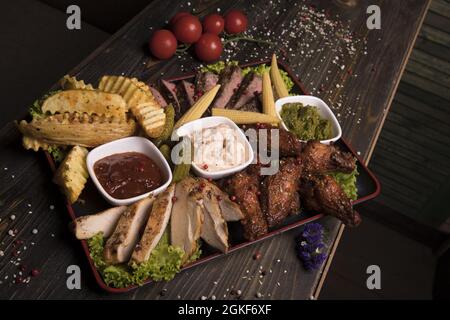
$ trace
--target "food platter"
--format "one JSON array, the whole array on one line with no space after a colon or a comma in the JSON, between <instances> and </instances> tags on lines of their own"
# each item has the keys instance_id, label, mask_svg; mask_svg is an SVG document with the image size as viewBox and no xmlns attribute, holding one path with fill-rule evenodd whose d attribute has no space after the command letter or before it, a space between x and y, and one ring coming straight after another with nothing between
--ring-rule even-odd
<instances>
[{"instance_id":1,"label":"food platter","mask_svg":"<svg viewBox=\"0 0 450 320\"><path fill-rule=\"evenodd\" d=\"M283 222L274 228L270 228L268 233L252 241L246 240L243 236L244 233L241 225L237 222L228 223L229 239L230 244L227 254L260 241L300 226L306 223L319 219L324 215L320 212L307 212L302 210L299 214L287 217ZM380 193L380 185L378 181L371 171L367 168L357 154L345 140L341 138L335 144L342 150L351 153L357 160L357 164L358 174L356 182L358 193L358 198L351 203L354 205L359 204L374 198ZM82 216L107 209L111 207L99 193L91 180L89 180L84 189L80 197L83 201L82 203L78 202L71 204L67 202L67 210L72 221ZM90 255L88 244L86 240L80 240L82 247L98 285L103 289L112 293L119 293L128 291L137 288L137 285L128 286L123 288L115 288L106 284L96 267L93 260ZM205 246L199 259L191 263L185 265L182 270L187 269L225 255ZM309 95L300 80L296 78L288 66L279 62L280 69L285 70L295 84L291 93L305 95ZM165 80L174 83L185 80L192 80L195 76L194 72ZM44 153L52 170L56 172L56 165L51 155L47 152ZM244 64L240 67L254 67L263 64L270 64L270 60ZM144 284L152 282L149 278Z\"/></svg>"}]
</instances>

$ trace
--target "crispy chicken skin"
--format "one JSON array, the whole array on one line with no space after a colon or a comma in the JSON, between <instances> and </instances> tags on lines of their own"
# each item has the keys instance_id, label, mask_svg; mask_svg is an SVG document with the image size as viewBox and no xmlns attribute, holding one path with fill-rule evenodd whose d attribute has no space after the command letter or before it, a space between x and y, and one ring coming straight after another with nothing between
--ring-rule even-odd
<instances>
[{"instance_id":1,"label":"crispy chicken skin","mask_svg":"<svg viewBox=\"0 0 450 320\"><path fill-rule=\"evenodd\" d=\"M355 169L356 161L351 153L341 151L333 145L328 145L322 144L318 141L309 141L304 147L301 155L303 164L303 169L306 173L313 174L323 174L335 171L350 173Z\"/></svg>"},{"instance_id":2,"label":"crispy chicken skin","mask_svg":"<svg viewBox=\"0 0 450 320\"><path fill-rule=\"evenodd\" d=\"M257 174L246 170L233 175L226 183L228 193L237 199L234 200L239 204L244 215L244 219L241 222L244 228L244 235L247 240L254 240L266 234L268 230L267 222L261 209L258 198L259 190L259 178Z\"/></svg>"},{"instance_id":3,"label":"crispy chicken skin","mask_svg":"<svg viewBox=\"0 0 450 320\"><path fill-rule=\"evenodd\" d=\"M244 128L252 128L256 130L258 129L260 130L267 129L267 146L268 150L272 150L271 141L272 136L270 130L272 129L279 130L279 137L278 150L280 158L285 157L296 157L301 155L303 143L299 140L297 138L294 134L281 128L275 127L268 125L262 125L258 126L254 125L248 125ZM259 133L258 136L259 139ZM275 148L275 146L272 147Z\"/></svg>"},{"instance_id":4,"label":"crispy chicken skin","mask_svg":"<svg viewBox=\"0 0 450 320\"><path fill-rule=\"evenodd\" d=\"M287 158L280 161L280 167L278 172L271 176L267 176L263 181L261 185L261 197L260 195L261 206L266 218L269 227L273 227L281 223L288 215L298 213L300 206L298 191L298 181L302 172L300 160L295 158Z\"/></svg>"},{"instance_id":5,"label":"crispy chicken skin","mask_svg":"<svg viewBox=\"0 0 450 320\"><path fill-rule=\"evenodd\" d=\"M307 210L311 210L330 215L339 219L348 226L354 227L360 224L361 218L357 212L353 210L351 202L334 178L324 175L304 175L301 182L300 191L302 199L302 203Z\"/></svg>"}]
</instances>

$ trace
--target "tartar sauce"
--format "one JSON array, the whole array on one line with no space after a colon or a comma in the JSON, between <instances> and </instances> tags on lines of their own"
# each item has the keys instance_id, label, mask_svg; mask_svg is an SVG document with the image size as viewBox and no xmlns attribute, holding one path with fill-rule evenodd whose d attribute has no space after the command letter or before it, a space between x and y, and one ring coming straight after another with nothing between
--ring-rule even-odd
<instances>
[{"instance_id":1,"label":"tartar sauce","mask_svg":"<svg viewBox=\"0 0 450 320\"><path fill-rule=\"evenodd\" d=\"M206 171L213 172L224 170L238 166L246 162L249 157L249 151L243 137L238 133L236 129L226 124L220 124L216 126L202 129L194 132L190 138L193 145L193 161L197 166Z\"/></svg>"}]
</instances>

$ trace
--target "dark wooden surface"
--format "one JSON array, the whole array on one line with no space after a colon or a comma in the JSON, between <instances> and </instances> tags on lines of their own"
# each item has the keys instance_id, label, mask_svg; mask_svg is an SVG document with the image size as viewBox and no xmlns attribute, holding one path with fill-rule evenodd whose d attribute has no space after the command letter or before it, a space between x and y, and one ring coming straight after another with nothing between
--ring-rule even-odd
<instances>
[{"instance_id":1,"label":"dark wooden surface","mask_svg":"<svg viewBox=\"0 0 450 320\"><path fill-rule=\"evenodd\" d=\"M103 293L96 286L90 273L79 244L67 230L68 218L58 191L51 183L43 156L21 150L18 133L10 123L0 133L1 144L0 161L1 249L5 255L0 258L0 297L13 299L56 298L88 298L195 299L214 295L219 299L235 298L230 293L233 289L242 291L242 298L252 299L258 291L267 299L307 299L319 292L318 288L323 280L322 270L309 273L304 271L295 255L294 238L301 230L295 230L179 274L173 281L144 287L130 293L116 296ZM319 9L326 9L326 15L350 28L355 45L353 54L342 54L342 35L338 32L320 37L297 29L291 37L288 46L295 46L291 52L287 47L286 61L299 75L310 91L330 102L344 129L344 135L367 162L374 146L414 40L428 5L428 1L359 1L358 7L349 9L339 8L327 0L306 2ZM150 32L149 27L158 28L175 12L182 9L181 2L155 1L71 72L88 81L96 82L102 74L121 74L132 75L150 82L164 76L173 76L188 70L195 64L189 57L156 64L151 61L144 48ZM194 8L202 15L220 8L222 12L233 6L246 9L252 24L259 30L271 30L271 37L277 39L286 28L283 39L300 23L299 15L310 9L303 7L304 2L292 1L255 1L250 4L243 1L191 1ZM240 44L233 57L243 62L252 54L252 60L268 57L275 49L262 49L250 43ZM366 6L376 3L380 4L382 15L382 29L369 32L366 27ZM73 264L80 265L82 272L82 289L70 291L66 286L66 268ZM17 258L28 269L39 268L41 273L27 284L13 284L13 275L19 273ZM326 216L321 221L328 230L328 244L331 251L341 228L340 222ZM16 239L23 240L18 257L11 256ZM254 261L251 257L258 251L262 253L262 260ZM9 236L9 230L17 229L17 236ZM258 270L265 270L266 276L260 279ZM164 296L158 295L163 288L168 289ZM336 56L341 57L339 63L334 63ZM307 51L321 49L308 55ZM37 228L37 235L31 232Z\"/></svg>"},{"instance_id":2,"label":"dark wooden surface","mask_svg":"<svg viewBox=\"0 0 450 320\"><path fill-rule=\"evenodd\" d=\"M450 176L450 123L450 1L442 0L434 0L431 4L416 44L409 60L373 156L370 167L377 173L384 187L381 195L378 201L418 222L446 232L450 234L450 220L446 221L450 216L445 200L445 194L449 194Z\"/></svg>"}]
</instances>

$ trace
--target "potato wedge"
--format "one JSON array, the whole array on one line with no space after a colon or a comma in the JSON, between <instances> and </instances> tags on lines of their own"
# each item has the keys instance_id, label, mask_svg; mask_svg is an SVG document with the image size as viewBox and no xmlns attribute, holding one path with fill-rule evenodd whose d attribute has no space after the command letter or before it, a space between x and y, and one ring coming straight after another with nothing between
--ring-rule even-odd
<instances>
[{"instance_id":1,"label":"potato wedge","mask_svg":"<svg viewBox=\"0 0 450 320\"><path fill-rule=\"evenodd\" d=\"M135 116L138 122L144 130L147 135L152 138L156 138L160 136L163 132L166 119L166 115L163 108L156 106L152 103L143 103L138 105L132 109Z\"/></svg>"},{"instance_id":2,"label":"potato wedge","mask_svg":"<svg viewBox=\"0 0 450 320\"><path fill-rule=\"evenodd\" d=\"M74 89L61 91L47 98L42 105L42 109L43 113L48 113L52 114L69 112L70 113L78 112L79 113L86 113L90 115L96 114L100 116L115 117L122 120L126 117L127 108L125 100L119 95L94 90Z\"/></svg>"},{"instance_id":3,"label":"potato wedge","mask_svg":"<svg viewBox=\"0 0 450 320\"><path fill-rule=\"evenodd\" d=\"M136 124L134 120L128 120L120 121L115 118L100 117L95 115L91 116L84 114L73 113L75 114L64 113L66 114L58 114L42 118L37 118L28 123L24 119L17 125L23 135L34 138L44 143L60 145L77 145L87 147L93 147L118 139L131 136L136 132Z\"/></svg>"},{"instance_id":4,"label":"potato wedge","mask_svg":"<svg viewBox=\"0 0 450 320\"><path fill-rule=\"evenodd\" d=\"M72 149L58 168L55 174L53 181L58 185L59 185L70 203L76 202L84 187L89 176L86 163L86 159L88 152L86 148L75 146Z\"/></svg>"}]
</instances>

